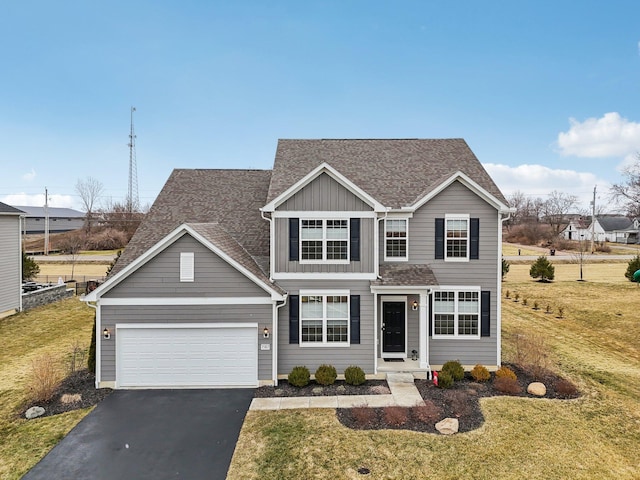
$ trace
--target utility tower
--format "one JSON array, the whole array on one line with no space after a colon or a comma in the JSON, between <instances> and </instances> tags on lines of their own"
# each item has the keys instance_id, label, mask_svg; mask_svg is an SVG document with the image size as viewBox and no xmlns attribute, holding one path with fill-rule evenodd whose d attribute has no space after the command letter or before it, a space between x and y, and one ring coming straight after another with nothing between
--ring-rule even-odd
<instances>
[{"instance_id":1,"label":"utility tower","mask_svg":"<svg viewBox=\"0 0 640 480\"><path fill-rule=\"evenodd\" d=\"M128 213L136 212L139 208L138 180L137 175L136 152L135 142L136 136L134 132L134 128L133 113L137 110L132 105L131 110L131 116L129 142L128 146L130 151L129 160L128 194L126 204Z\"/></svg>"}]
</instances>

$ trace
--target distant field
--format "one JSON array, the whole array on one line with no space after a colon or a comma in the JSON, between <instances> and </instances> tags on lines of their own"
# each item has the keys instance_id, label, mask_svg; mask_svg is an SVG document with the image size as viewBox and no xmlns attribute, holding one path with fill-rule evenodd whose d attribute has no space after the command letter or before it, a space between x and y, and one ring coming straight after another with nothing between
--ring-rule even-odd
<instances>
[{"instance_id":1,"label":"distant field","mask_svg":"<svg viewBox=\"0 0 640 480\"><path fill-rule=\"evenodd\" d=\"M39 277L46 276L70 276L72 273L72 265L69 263L45 263L40 265L39 263L40 271ZM76 264L73 270L74 276L78 276L101 277L106 275L106 271L109 265L107 264L101 264L93 263L91 264Z\"/></svg>"},{"instance_id":2,"label":"distant field","mask_svg":"<svg viewBox=\"0 0 640 480\"><path fill-rule=\"evenodd\" d=\"M588 282L607 283L627 282L624 276L627 267L627 263L593 263L591 264L583 264L583 279ZM503 290L507 283L518 282L530 282L534 283L537 281L529 276L530 264L526 264L516 265L512 264L503 284ZM554 264L555 270L555 281L565 281L579 280L579 264ZM550 262L554 263L552 257Z\"/></svg>"}]
</instances>

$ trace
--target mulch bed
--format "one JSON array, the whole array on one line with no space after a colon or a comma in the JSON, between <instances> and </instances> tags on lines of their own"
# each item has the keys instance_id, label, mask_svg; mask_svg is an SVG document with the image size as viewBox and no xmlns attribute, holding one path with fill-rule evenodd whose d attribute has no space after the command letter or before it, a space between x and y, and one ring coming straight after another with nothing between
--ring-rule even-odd
<instances>
[{"instance_id":1,"label":"mulch bed","mask_svg":"<svg viewBox=\"0 0 640 480\"><path fill-rule=\"evenodd\" d=\"M365 395L388 394L390 393L386 380L367 380L364 385L357 386L349 385L343 380L338 380L332 385L325 386L312 381L306 387L296 387L291 385L285 380L280 380L277 386L264 386L257 388L254 397L258 398L281 397L327 396L346 395Z\"/></svg>"},{"instance_id":2,"label":"mulch bed","mask_svg":"<svg viewBox=\"0 0 640 480\"><path fill-rule=\"evenodd\" d=\"M434 386L432 381L416 380L415 385L425 401L425 407L400 407L370 408L362 407L337 410L337 417L342 424L352 429L406 429L422 432L439 433L435 428L435 424L445 418L457 418L459 422L459 432L467 432L478 428L485 422L480 406L479 399L485 397L502 396L507 394L497 391L493 386L493 375L491 381L480 383L476 382L467 373L464 379L455 383L450 389L444 389ZM578 398L580 394L574 385L548 370L540 380L546 387L546 395L540 398L526 393L527 386L536 380L528 373L514 365L508 365L517 375L521 393L507 395L534 398L563 399Z\"/></svg>"},{"instance_id":3,"label":"mulch bed","mask_svg":"<svg viewBox=\"0 0 640 480\"><path fill-rule=\"evenodd\" d=\"M113 391L107 388L95 389L95 375L86 369L75 372L63 380L57 389L52 399L48 402L33 402L27 403L21 411L21 416L24 417L24 413L32 406L39 406L45 408L45 413L40 417L55 415L78 409L90 407L97 404ZM64 394L79 394L81 397L80 401L71 403L64 403L60 400Z\"/></svg>"}]
</instances>

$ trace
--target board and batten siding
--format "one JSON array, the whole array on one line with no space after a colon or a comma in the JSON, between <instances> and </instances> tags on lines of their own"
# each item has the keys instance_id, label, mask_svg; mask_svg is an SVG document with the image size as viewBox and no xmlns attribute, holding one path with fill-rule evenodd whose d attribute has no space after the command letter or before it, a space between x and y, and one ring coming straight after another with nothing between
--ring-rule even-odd
<instances>
[{"instance_id":1,"label":"board and batten siding","mask_svg":"<svg viewBox=\"0 0 640 480\"><path fill-rule=\"evenodd\" d=\"M277 207L277 211L372 211L371 207L339 183L326 173L322 173L317 177Z\"/></svg>"},{"instance_id":2,"label":"board and batten siding","mask_svg":"<svg viewBox=\"0 0 640 480\"><path fill-rule=\"evenodd\" d=\"M303 347L298 344L289 344L289 310L288 305L278 310L278 375L288 375L294 366L305 365L313 375L315 371L321 364L330 364L334 366L339 374L343 374L345 369L351 365L359 366L368 374L372 374L374 369L374 298L368 281L330 281L322 280L312 281L306 280L302 286L300 281L285 280L277 282L292 295L299 295L299 290L316 290L320 293L325 290L345 289L350 291L350 295L360 295L360 344L353 344L348 347Z\"/></svg>"},{"instance_id":3,"label":"board and batten siding","mask_svg":"<svg viewBox=\"0 0 640 480\"><path fill-rule=\"evenodd\" d=\"M20 220L18 215L0 215L0 314L20 309L21 283L21 257L20 234Z\"/></svg>"},{"instance_id":4,"label":"board and batten siding","mask_svg":"<svg viewBox=\"0 0 640 480\"><path fill-rule=\"evenodd\" d=\"M103 298L162 297L258 297L269 296L267 292L188 234L180 238L105 294ZM180 282L180 256L181 252L194 252L195 273L193 282Z\"/></svg>"},{"instance_id":5,"label":"board and batten siding","mask_svg":"<svg viewBox=\"0 0 640 480\"><path fill-rule=\"evenodd\" d=\"M101 350L101 382L115 381L116 364L115 353L117 339L115 324L141 324L158 323L169 324L192 323L257 323L258 347L258 374L259 380L272 380L272 350L261 350L259 345L264 343L271 344L272 338L264 339L260 333L265 326L271 328L272 320L272 305L196 305L128 306L102 305L101 310L101 329L108 328L111 332L111 339L104 339L100 334Z\"/></svg>"}]
</instances>

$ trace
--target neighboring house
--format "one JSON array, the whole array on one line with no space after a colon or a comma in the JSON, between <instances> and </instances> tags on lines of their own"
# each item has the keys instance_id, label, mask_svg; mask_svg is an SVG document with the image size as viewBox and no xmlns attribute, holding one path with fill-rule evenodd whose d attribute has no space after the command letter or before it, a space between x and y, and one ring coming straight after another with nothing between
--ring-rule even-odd
<instances>
[{"instance_id":1,"label":"neighboring house","mask_svg":"<svg viewBox=\"0 0 640 480\"><path fill-rule=\"evenodd\" d=\"M14 313L22 309L21 301L22 267L21 222L21 216L24 216L24 212L13 207L0 202L0 318Z\"/></svg>"},{"instance_id":2,"label":"neighboring house","mask_svg":"<svg viewBox=\"0 0 640 480\"><path fill-rule=\"evenodd\" d=\"M312 373L321 363L333 364L341 374L349 365L358 365L370 376L385 370L385 360L404 359L408 370L429 372L456 358L468 369L479 363L495 370L501 363L501 227L511 210L502 194L463 139L407 140L279 140L273 170L174 170L106 282L83 298L97 309L97 385L117 388L247 386L276 383L298 365L306 365ZM406 360L417 354L418 361Z\"/></svg>"},{"instance_id":3,"label":"neighboring house","mask_svg":"<svg viewBox=\"0 0 640 480\"><path fill-rule=\"evenodd\" d=\"M589 231L588 231L590 223L590 217L583 217L578 215L570 217L568 225L559 233L564 239L569 240L584 240L592 238Z\"/></svg>"},{"instance_id":4,"label":"neighboring house","mask_svg":"<svg viewBox=\"0 0 640 480\"><path fill-rule=\"evenodd\" d=\"M68 208L47 207L49 219L49 233L59 233L83 228L85 219L85 213ZM40 234L45 232L46 214L44 207L24 206L15 206L19 209L26 213L26 221L23 226L23 233L28 234Z\"/></svg>"}]
</instances>

